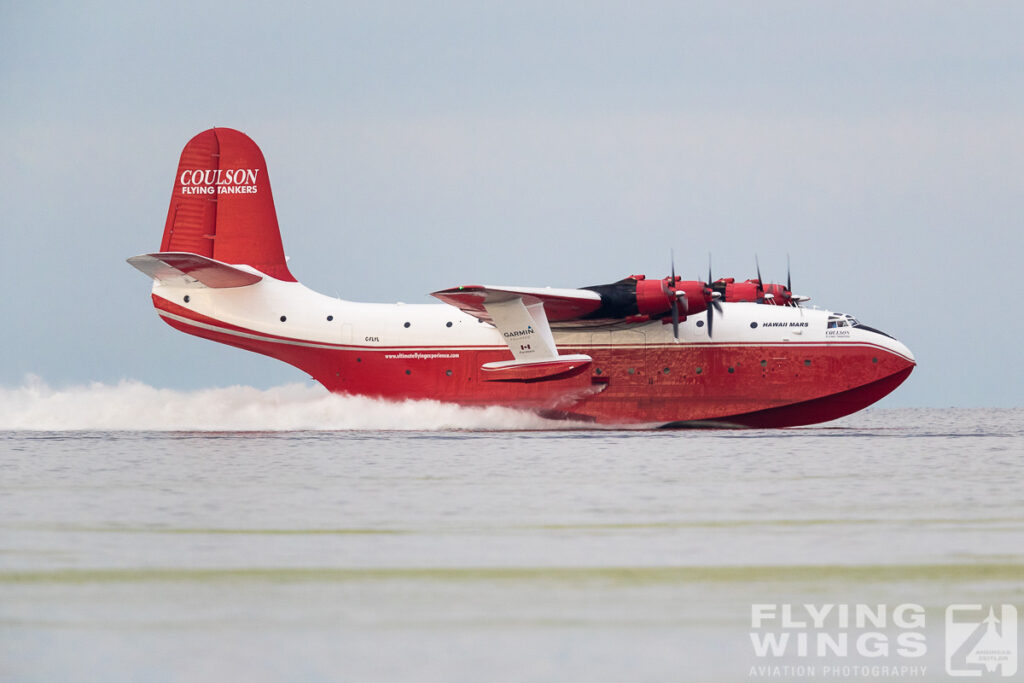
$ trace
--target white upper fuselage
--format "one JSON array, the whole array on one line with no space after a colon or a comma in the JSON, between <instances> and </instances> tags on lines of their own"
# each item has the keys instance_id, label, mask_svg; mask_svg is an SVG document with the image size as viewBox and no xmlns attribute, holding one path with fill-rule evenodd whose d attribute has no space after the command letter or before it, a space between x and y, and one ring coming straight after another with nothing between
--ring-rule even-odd
<instances>
[{"instance_id":1,"label":"white upper fuselage","mask_svg":"<svg viewBox=\"0 0 1024 683\"><path fill-rule=\"evenodd\" d=\"M342 300L317 293L297 282L285 282L268 277L254 285L229 289L185 288L155 282L152 293L216 321L248 330L251 334L284 337L305 344L387 349L434 348L508 348L497 328L446 304L362 303ZM883 347L913 362L913 355L903 343L884 335L852 326L827 328L830 312L813 308L725 301L713 324L713 339L708 337L704 312L690 317L680 323L679 344L809 343L869 343ZM651 322L552 329L558 347L602 345L621 346L674 344L671 325L656 320Z\"/></svg>"}]
</instances>

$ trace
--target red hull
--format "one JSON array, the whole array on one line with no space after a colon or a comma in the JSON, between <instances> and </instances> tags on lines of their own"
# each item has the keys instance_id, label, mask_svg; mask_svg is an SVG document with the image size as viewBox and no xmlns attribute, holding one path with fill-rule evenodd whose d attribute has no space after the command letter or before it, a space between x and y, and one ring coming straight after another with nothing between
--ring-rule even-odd
<instances>
[{"instance_id":1,"label":"red hull","mask_svg":"<svg viewBox=\"0 0 1024 683\"><path fill-rule=\"evenodd\" d=\"M833 420L866 407L894 390L911 372L915 363L878 345L863 343L809 343L791 342L772 344L721 343L652 345L637 347L564 347L563 353L585 353L594 359L587 372L541 381L488 381L481 367L484 363L509 360L508 347L446 348L377 348L315 343L270 335L222 323L156 296L152 299L168 324L184 332L273 357L302 369L332 392L364 395L394 400L431 399L467 405L505 405L611 424L639 424L686 427L702 426L787 427Z\"/></svg>"}]
</instances>

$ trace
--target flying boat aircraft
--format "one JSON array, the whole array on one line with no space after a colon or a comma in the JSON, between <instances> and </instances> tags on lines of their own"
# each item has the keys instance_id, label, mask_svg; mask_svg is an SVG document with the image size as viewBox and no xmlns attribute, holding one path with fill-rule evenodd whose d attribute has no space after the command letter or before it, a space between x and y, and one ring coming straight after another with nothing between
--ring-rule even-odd
<instances>
[{"instance_id":1,"label":"flying boat aircraft","mask_svg":"<svg viewBox=\"0 0 1024 683\"><path fill-rule=\"evenodd\" d=\"M291 274L285 258L264 157L258 146L245 133L218 127L196 135L182 150L159 252L128 258L129 263L153 279L152 302L159 316L171 326L186 333L276 358L299 368L333 392L394 400L431 399L467 405L499 405L531 410L545 417L633 427L789 427L833 420L873 404L902 384L916 365L906 345L848 315L803 306L809 297L792 294L791 284L763 283L760 275L742 282L727 278L685 281L672 270L664 279L633 275L611 283L574 289L493 285L463 285L432 292L441 303L424 305L361 303L324 296L303 286Z\"/></svg>"}]
</instances>

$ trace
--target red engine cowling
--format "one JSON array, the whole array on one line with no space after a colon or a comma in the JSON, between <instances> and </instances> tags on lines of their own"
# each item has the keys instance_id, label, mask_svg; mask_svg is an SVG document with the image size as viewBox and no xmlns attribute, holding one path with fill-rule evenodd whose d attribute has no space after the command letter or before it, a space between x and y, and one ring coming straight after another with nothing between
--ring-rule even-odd
<instances>
[{"instance_id":1,"label":"red engine cowling","mask_svg":"<svg viewBox=\"0 0 1024 683\"><path fill-rule=\"evenodd\" d=\"M638 315L656 316L671 310L671 303L669 286L665 280L646 280L639 276L636 283L636 304Z\"/></svg>"},{"instance_id":2,"label":"red engine cowling","mask_svg":"<svg viewBox=\"0 0 1024 683\"><path fill-rule=\"evenodd\" d=\"M758 281L749 279L743 282L737 283L734 278L723 278L716 281L713 286L713 289L721 294L723 300L729 302L747 302L764 303L764 291Z\"/></svg>"},{"instance_id":3,"label":"red engine cowling","mask_svg":"<svg viewBox=\"0 0 1024 683\"><path fill-rule=\"evenodd\" d=\"M792 298L792 293L785 285L779 284L767 284L763 286L763 290L766 296L763 303L772 305L783 306L790 305Z\"/></svg>"},{"instance_id":4,"label":"red engine cowling","mask_svg":"<svg viewBox=\"0 0 1024 683\"><path fill-rule=\"evenodd\" d=\"M600 293L602 301L601 307L584 318L589 319L649 319L670 316L673 300L680 292L686 296L678 298L680 318L704 311L714 297L713 292L707 284L699 281L681 281L678 277L673 284L671 278L647 280L644 275L634 275L614 283L583 288Z\"/></svg>"},{"instance_id":5,"label":"red engine cowling","mask_svg":"<svg viewBox=\"0 0 1024 683\"><path fill-rule=\"evenodd\" d=\"M705 311L713 298L712 290L706 283L699 281L677 281L674 290L683 292L686 296L681 301L681 312L684 318L688 315L693 315Z\"/></svg>"},{"instance_id":6,"label":"red engine cowling","mask_svg":"<svg viewBox=\"0 0 1024 683\"><path fill-rule=\"evenodd\" d=\"M677 277L675 284L670 282L671 278L660 280L647 280L640 276L636 283L636 304L638 313L650 317L657 317L671 312L672 300L681 291L685 296L679 299L679 313L682 318L705 311L713 295L707 284L699 281L682 281Z\"/></svg>"}]
</instances>

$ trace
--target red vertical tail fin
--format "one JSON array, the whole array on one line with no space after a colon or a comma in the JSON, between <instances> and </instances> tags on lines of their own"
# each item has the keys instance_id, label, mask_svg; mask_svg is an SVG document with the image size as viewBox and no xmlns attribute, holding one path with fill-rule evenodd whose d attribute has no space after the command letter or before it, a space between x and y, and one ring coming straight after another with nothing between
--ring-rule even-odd
<instances>
[{"instance_id":1,"label":"red vertical tail fin","mask_svg":"<svg viewBox=\"0 0 1024 683\"><path fill-rule=\"evenodd\" d=\"M280 280L295 281L286 264L265 161L259 148L246 134L227 128L215 128L200 133L187 143L181 154L160 252L189 252L231 264L246 264Z\"/></svg>"}]
</instances>

